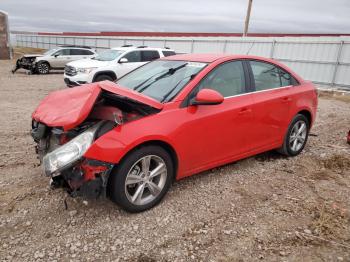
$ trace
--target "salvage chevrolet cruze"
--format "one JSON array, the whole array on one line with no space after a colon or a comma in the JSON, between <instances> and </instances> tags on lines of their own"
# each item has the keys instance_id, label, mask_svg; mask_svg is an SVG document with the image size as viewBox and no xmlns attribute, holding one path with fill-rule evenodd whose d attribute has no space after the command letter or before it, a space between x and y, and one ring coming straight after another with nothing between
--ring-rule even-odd
<instances>
[{"instance_id":1,"label":"salvage chevrolet cruze","mask_svg":"<svg viewBox=\"0 0 350 262\"><path fill-rule=\"evenodd\" d=\"M190 54L172 56L151 62L133 71L114 83L107 81L83 85L75 88L57 91L50 94L42 101L32 115L32 135L37 144L37 151L46 175L52 178L52 186L64 186L72 196L81 195L95 197L106 195L116 203L129 212L139 212L150 208L159 203L169 189L171 182L209 169L266 151L276 149L284 155L293 156L298 155L303 149L316 114L317 102L317 94L313 83L304 80L285 66L273 60L252 56L228 55Z\"/></svg>"}]
</instances>

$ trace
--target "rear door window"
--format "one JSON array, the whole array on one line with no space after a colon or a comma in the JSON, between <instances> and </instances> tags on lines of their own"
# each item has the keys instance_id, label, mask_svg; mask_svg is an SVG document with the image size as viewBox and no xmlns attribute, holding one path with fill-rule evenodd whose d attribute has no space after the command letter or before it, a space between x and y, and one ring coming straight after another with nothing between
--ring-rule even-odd
<instances>
[{"instance_id":1,"label":"rear door window","mask_svg":"<svg viewBox=\"0 0 350 262\"><path fill-rule=\"evenodd\" d=\"M252 71L255 83L255 87L256 91L260 91L277 88L292 85L296 82L291 75L282 69L272 64L264 62L256 61L250 61L250 64Z\"/></svg>"},{"instance_id":2,"label":"rear door window","mask_svg":"<svg viewBox=\"0 0 350 262\"><path fill-rule=\"evenodd\" d=\"M159 52L155 50L145 50L147 51L142 51L142 60L143 62L150 61L160 58Z\"/></svg>"},{"instance_id":3,"label":"rear door window","mask_svg":"<svg viewBox=\"0 0 350 262\"><path fill-rule=\"evenodd\" d=\"M162 52L165 57L175 55L177 54L173 51L162 51Z\"/></svg>"},{"instance_id":4,"label":"rear door window","mask_svg":"<svg viewBox=\"0 0 350 262\"><path fill-rule=\"evenodd\" d=\"M92 55L93 53L91 51L82 49L71 49L71 55L77 55L81 56L88 55Z\"/></svg>"}]
</instances>

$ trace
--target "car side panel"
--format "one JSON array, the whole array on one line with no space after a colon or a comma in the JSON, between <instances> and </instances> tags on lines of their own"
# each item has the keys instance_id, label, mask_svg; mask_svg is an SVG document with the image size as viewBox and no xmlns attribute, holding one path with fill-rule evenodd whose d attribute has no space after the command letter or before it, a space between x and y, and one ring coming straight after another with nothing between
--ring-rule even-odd
<instances>
[{"instance_id":1,"label":"car side panel","mask_svg":"<svg viewBox=\"0 0 350 262\"><path fill-rule=\"evenodd\" d=\"M249 128L252 118L250 109L248 112L240 112L251 105L251 99L248 95L234 101L232 100L217 106L193 106L186 108L179 108L179 102L174 109L165 109L161 112L157 114L145 117L142 119L119 126L96 140L85 154L85 157L112 163L118 163L125 155L125 154L138 145L148 141L159 140L168 143L174 150L177 154L179 164L178 171L179 178L196 172L196 170L204 170L215 163L221 162L248 151L247 142L249 139Z\"/></svg>"},{"instance_id":2,"label":"car side panel","mask_svg":"<svg viewBox=\"0 0 350 262\"><path fill-rule=\"evenodd\" d=\"M290 108L290 120L299 112L304 111L302 110L308 111L311 115L311 126L312 126L316 118L316 114L317 110L318 102L317 92L315 86L310 82L304 82L299 85L295 86L293 86L290 90L291 103Z\"/></svg>"},{"instance_id":3,"label":"car side panel","mask_svg":"<svg viewBox=\"0 0 350 262\"><path fill-rule=\"evenodd\" d=\"M283 138L290 121L290 111L291 101L290 90L291 86L287 87L284 87L257 92L253 93L253 99L254 103L253 107L254 115L254 121L255 131L252 137L253 143L255 148L265 147L274 144L282 144Z\"/></svg>"}]
</instances>

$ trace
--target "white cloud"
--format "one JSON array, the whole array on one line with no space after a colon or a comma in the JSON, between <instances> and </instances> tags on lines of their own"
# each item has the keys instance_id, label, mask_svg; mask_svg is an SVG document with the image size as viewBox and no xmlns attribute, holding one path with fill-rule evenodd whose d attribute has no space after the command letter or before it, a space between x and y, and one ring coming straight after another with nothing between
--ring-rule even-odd
<instances>
[{"instance_id":1,"label":"white cloud","mask_svg":"<svg viewBox=\"0 0 350 262\"><path fill-rule=\"evenodd\" d=\"M138 0L118 1L112 0L96 1L88 0L84 1L64 0L59 1L53 0L3 0L0 8L8 12L11 30L50 31L80 31L84 32L95 31L166 31L189 32L238 32L242 31L248 0L159 0L145 1ZM322 33L350 33L350 0L296 0L292 1L270 0L254 0L251 19L250 32Z\"/></svg>"}]
</instances>

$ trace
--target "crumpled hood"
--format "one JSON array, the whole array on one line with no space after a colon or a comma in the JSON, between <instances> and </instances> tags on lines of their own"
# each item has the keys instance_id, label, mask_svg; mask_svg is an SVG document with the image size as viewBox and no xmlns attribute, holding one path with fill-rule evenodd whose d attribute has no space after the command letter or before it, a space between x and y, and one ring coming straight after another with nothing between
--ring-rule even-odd
<instances>
[{"instance_id":1,"label":"crumpled hood","mask_svg":"<svg viewBox=\"0 0 350 262\"><path fill-rule=\"evenodd\" d=\"M126 98L159 110L163 108L163 104L149 97L137 92L120 86L110 81L103 81L84 85L77 87L52 92L45 98L41 101L39 105L33 113L32 117L35 121L43 123L51 127L61 127L67 131L79 125L87 118L93 107L101 91L104 90L118 95L118 96Z\"/></svg>"},{"instance_id":2,"label":"crumpled hood","mask_svg":"<svg viewBox=\"0 0 350 262\"><path fill-rule=\"evenodd\" d=\"M42 54L24 54L23 57L31 58L34 57L41 57L44 55Z\"/></svg>"},{"instance_id":3,"label":"crumpled hood","mask_svg":"<svg viewBox=\"0 0 350 262\"><path fill-rule=\"evenodd\" d=\"M107 61L101 61L88 58L87 58L85 59L84 59L73 61L67 64L68 65L77 68L86 68L99 67L106 66L111 62Z\"/></svg>"}]
</instances>

